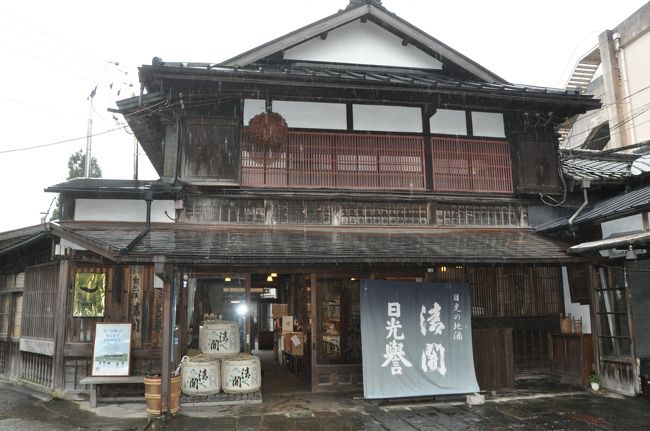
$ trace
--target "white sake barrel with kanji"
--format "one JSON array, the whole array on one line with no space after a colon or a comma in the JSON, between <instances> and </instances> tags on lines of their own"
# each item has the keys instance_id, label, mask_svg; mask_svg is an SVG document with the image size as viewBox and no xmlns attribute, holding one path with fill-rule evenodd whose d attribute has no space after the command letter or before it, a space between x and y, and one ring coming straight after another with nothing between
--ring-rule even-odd
<instances>
[{"instance_id":1,"label":"white sake barrel with kanji","mask_svg":"<svg viewBox=\"0 0 650 431\"><path fill-rule=\"evenodd\" d=\"M181 389L183 393L189 396L206 396L215 394L220 392L221 388L220 381L220 359L207 357L203 355L198 355L193 357L183 357L181 364Z\"/></svg>"},{"instance_id":2,"label":"white sake barrel with kanji","mask_svg":"<svg viewBox=\"0 0 650 431\"><path fill-rule=\"evenodd\" d=\"M203 354L211 357L224 358L235 356L240 352L240 334L238 324L233 321L227 321L217 320L215 321L205 322L199 329L199 346Z\"/></svg>"},{"instance_id":3,"label":"white sake barrel with kanji","mask_svg":"<svg viewBox=\"0 0 650 431\"><path fill-rule=\"evenodd\" d=\"M260 390L261 386L261 372L260 361L258 357L246 353L242 353L234 357L222 360L221 368L222 376L222 388L225 393L234 394L240 394L254 392Z\"/></svg>"}]
</instances>

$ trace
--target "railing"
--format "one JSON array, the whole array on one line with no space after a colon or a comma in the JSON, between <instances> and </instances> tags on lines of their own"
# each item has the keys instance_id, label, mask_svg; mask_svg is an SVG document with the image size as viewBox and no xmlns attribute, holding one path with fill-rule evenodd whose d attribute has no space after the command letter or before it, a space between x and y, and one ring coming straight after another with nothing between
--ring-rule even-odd
<instances>
[{"instance_id":1,"label":"railing","mask_svg":"<svg viewBox=\"0 0 650 431\"><path fill-rule=\"evenodd\" d=\"M363 134L306 132L289 132L287 147L273 151L256 151L249 138L248 130L244 129L241 136L241 184L250 186L314 188L425 190L424 161L424 143L421 136L368 135Z\"/></svg>"},{"instance_id":2,"label":"railing","mask_svg":"<svg viewBox=\"0 0 650 431\"><path fill-rule=\"evenodd\" d=\"M372 190L426 190L424 154L424 142L421 136L337 133L290 131L287 144L282 148L263 151L253 146L247 129L243 129L241 136L241 184L245 186L267 187L363 189ZM433 190L446 192L513 193L512 168L508 141L433 137L431 141Z\"/></svg>"},{"instance_id":3,"label":"railing","mask_svg":"<svg viewBox=\"0 0 650 431\"><path fill-rule=\"evenodd\" d=\"M508 141L486 140L479 140L433 137L431 141L432 149L432 161L433 189L437 191L487 192L513 193L512 175L512 170L509 146Z\"/></svg>"}]
</instances>

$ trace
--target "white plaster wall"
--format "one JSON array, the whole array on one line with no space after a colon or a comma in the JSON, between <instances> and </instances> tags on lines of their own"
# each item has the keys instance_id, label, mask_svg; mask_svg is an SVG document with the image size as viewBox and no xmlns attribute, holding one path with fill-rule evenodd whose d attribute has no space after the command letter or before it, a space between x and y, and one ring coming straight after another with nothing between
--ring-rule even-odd
<instances>
[{"instance_id":1,"label":"white plaster wall","mask_svg":"<svg viewBox=\"0 0 650 431\"><path fill-rule=\"evenodd\" d=\"M438 134L463 135L467 135L467 123L465 111L457 110L438 109L434 115L429 120L431 133Z\"/></svg>"},{"instance_id":2,"label":"white plaster wall","mask_svg":"<svg viewBox=\"0 0 650 431\"><path fill-rule=\"evenodd\" d=\"M583 328L582 326L583 333L591 333L590 309L589 305L583 305L579 303L575 303L571 302L569 285L568 274L566 267L562 267L562 272L563 288L565 308L565 315L571 314L578 321L582 317Z\"/></svg>"},{"instance_id":3,"label":"white plaster wall","mask_svg":"<svg viewBox=\"0 0 650 431\"><path fill-rule=\"evenodd\" d=\"M284 59L311 61L388 66L429 69L442 69L442 63L410 44L403 46L402 39L369 21L365 23L355 21L329 32L325 41L318 37L312 39L285 51Z\"/></svg>"},{"instance_id":4,"label":"white plaster wall","mask_svg":"<svg viewBox=\"0 0 650 431\"><path fill-rule=\"evenodd\" d=\"M298 128L330 129L339 130L347 130L347 124L346 105L344 104L313 102L277 101L274 100L272 104L273 111L282 115L285 119L289 127Z\"/></svg>"},{"instance_id":5,"label":"white plaster wall","mask_svg":"<svg viewBox=\"0 0 650 431\"><path fill-rule=\"evenodd\" d=\"M624 234L639 232L643 231L643 220L641 214L636 214L634 215L610 221L601 223L602 236L603 240L611 237Z\"/></svg>"},{"instance_id":6,"label":"white plaster wall","mask_svg":"<svg viewBox=\"0 0 650 431\"><path fill-rule=\"evenodd\" d=\"M80 221L113 221L136 222L146 222L146 202L142 200L116 199L76 199L75 204L75 220ZM164 223L173 223L173 221L165 215L165 210L171 218L175 216L174 200L152 201L151 218L151 222Z\"/></svg>"},{"instance_id":7,"label":"white plaster wall","mask_svg":"<svg viewBox=\"0 0 650 431\"><path fill-rule=\"evenodd\" d=\"M422 117L420 108L395 106L371 105L353 105L353 118L354 130L373 131L402 132L422 133Z\"/></svg>"},{"instance_id":8,"label":"white plaster wall","mask_svg":"<svg viewBox=\"0 0 650 431\"><path fill-rule=\"evenodd\" d=\"M650 61L648 61L650 54L650 32L647 32L623 48L625 56L628 79L630 98L633 114L640 114L625 126L626 128L634 126L636 142L630 142L631 144L641 142L650 139L650 111L642 112L650 103L650 92L647 88L650 84Z\"/></svg>"},{"instance_id":9,"label":"white plaster wall","mask_svg":"<svg viewBox=\"0 0 650 431\"><path fill-rule=\"evenodd\" d=\"M244 99L243 125L248 125L249 121L256 115L261 113L265 111L265 100L261 99Z\"/></svg>"},{"instance_id":10,"label":"white plaster wall","mask_svg":"<svg viewBox=\"0 0 650 431\"><path fill-rule=\"evenodd\" d=\"M503 114L499 113L481 112L471 112L473 136L505 138L505 134Z\"/></svg>"}]
</instances>

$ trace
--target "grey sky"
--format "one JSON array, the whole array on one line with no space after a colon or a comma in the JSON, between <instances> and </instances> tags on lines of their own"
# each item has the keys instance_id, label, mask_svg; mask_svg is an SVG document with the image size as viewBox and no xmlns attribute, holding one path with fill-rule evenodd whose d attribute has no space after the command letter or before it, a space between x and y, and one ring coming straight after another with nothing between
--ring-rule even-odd
<instances>
[{"instance_id":1,"label":"grey sky","mask_svg":"<svg viewBox=\"0 0 650 431\"><path fill-rule=\"evenodd\" d=\"M93 132L98 133L119 127L106 108L114 106L114 101L138 91L137 65L150 63L154 55L169 61L219 62L344 8L348 0L308 1L304 0L217 2L187 0L183 2L115 0L111 2L51 1L6 2L0 5L0 54L2 69L0 98L3 138L0 142L0 177L4 210L0 218L0 232L40 223L40 212L46 211L54 195L42 192L45 187L64 181L67 175L67 160L71 153L85 147L86 126L89 110L88 96L94 87L98 86L93 111ZM507 0L490 2L461 0L451 2L404 0L383 0L384 7L504 78L515 83L561 87L577 57L596 44L598 34L608 28L613 28L646 2L639 0L584 0L535 2ZM93 138L93 149L106 178L132 178L133 137L121 129ZM141 157L140 179L152 179L156 176L148 161ZM53 143L79 137L78 141L17 152L2 151Z\"/></svg>"}]
</instances>

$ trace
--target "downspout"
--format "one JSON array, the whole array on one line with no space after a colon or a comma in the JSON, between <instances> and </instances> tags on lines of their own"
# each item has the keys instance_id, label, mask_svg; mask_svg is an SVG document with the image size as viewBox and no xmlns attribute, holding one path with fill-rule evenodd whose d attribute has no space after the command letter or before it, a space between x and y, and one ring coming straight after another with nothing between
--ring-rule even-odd
<instances>
[{"instance_id":1,"label":"downspout","mask_svg":"<svg viewBox=\"0 0 650 431\"><path fill-rule=\"evenodd\" d=\"M145 228L124 248L120 250L120 254L128 254L135 245L150 231L151 215L151 210L153 197L151 191L147 191L145 194L146 210L146 221Z\"/></svg>"},{"instance_id":2,"label":"downspout","mask_svg":"<svg viewBox=\"0 0 650 431\"><path fill-rule=\"evenodd\" d=\"M569 219L568 222L569 226L573 226L573 224L575 220L589 203L587 189L589 188L590 184L588 180L583 180L582 183L583 192L584 200L582 204L576 211Z\"/></svg>"},{"instance_id":3,"label":"downspout","mask_svg":"<svg viewBox=\"0 0 650 431\"><path fill-rule=\"evenodd\" d=\"M632 104L631 100L625 54L621 44L621 37L620 33L614 33L613 37L615 44L615 49L619 54L620 67L621 71L621 75L623 82L624 97L626 102L629 118L631 125L630 129L631 144L636 144L636 138L634 121Z\"/></svg>"}]
</instances>

